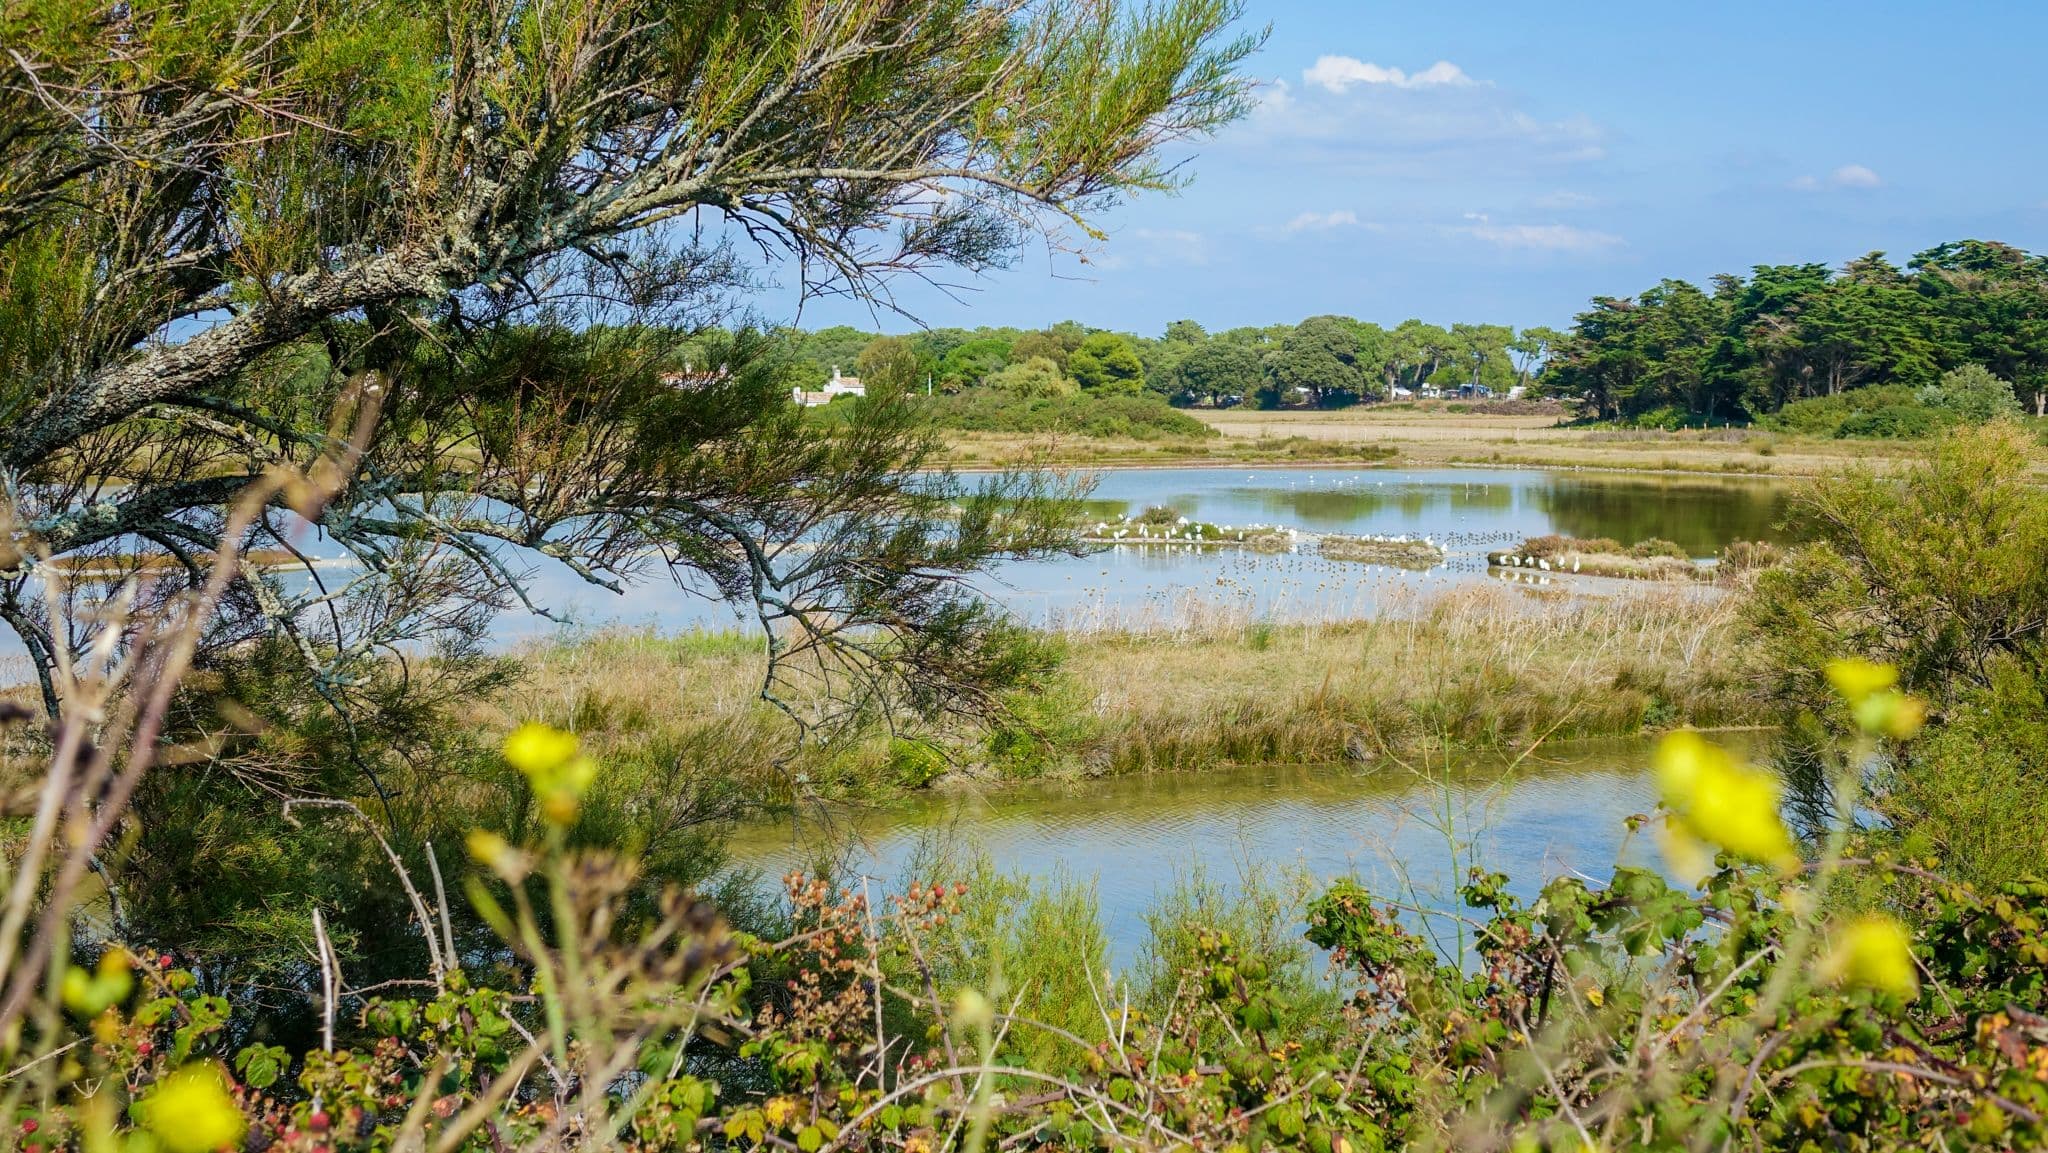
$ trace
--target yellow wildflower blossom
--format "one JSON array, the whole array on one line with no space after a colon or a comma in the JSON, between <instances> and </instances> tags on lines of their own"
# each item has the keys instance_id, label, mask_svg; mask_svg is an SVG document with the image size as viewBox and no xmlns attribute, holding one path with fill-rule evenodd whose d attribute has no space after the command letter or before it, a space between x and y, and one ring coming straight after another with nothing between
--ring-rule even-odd
<instances>
[{"instance_id":1,"label":"yellow wildflower blossom","mask_svg":"<svg viewBox=\"0 0 2048 1153\"><path fill-rule=\"evenodd\" d=\"M62 1000L66 1007L81 1017L94 1017L127 998L133 987L133 979L130 974L131 960L123 949L111 949L102 955L95 973L90 975L83 968L71 967L65 971L61 985Z\"/></svg>"},{"instance_id":2,"label":"yellow wildflower blossom","mask_svg":"<svg viewBox=\"0 0 2048 1153\"><path fill-rule=\"evenodd\" d=\"M554 772L577 756L578 740L575 735L541 723L529 722L520 726L505 739L502 750L506 760L522 773L531 778Z\"/></svg>"},{"instance_id":3,"label":"yellow wildflower blossom","mask_svg":"<svg viewBox=\"0 0 2048 1153\"><path fill-rule=\"evenodd\" d=\"M487 830L475 829L466 835L466 847L471 859L510 879L524 876L526 863L521 853L503 837Z\"/></svg>"},{"instance_id":4,"label":"yellow wildflower blossom","mask_svg":"<svg viewBox=\"0 0 2048 1153\"><path fill-rule=\"evenodd\" d=\"M1731 754L1692 731L1678 731L1665 736L1656 752L1656 776L1662 802L1671 814L1666 826L1665 846L1674 866L1693 878L1704 874L1712 856L1704 846L1716 845L1738 857L1790 871L1800 859L1779 812L1780 788L1775 775L1738 762Z\"/></svg>"},{"instance_id":5,"label":"yellow wildflower blossom","mask_svg":"<svg viewBox=\"0 0 2048 1153\"><path fill-rule=\"evenodd\" d=\"M569 825L575 820L582 796L595 780L597 767L589 757L578 755L578 741L574 735L542 724L528 723L521 726L506 739L503 748L505 759L527 777L540 804L543 816L554 825Z\"/></svg>"},{"instance_id":6,"label":"yellow wildflower blossom","mask_svg":"<svg viewBox=\"0 0 2048 1153\"><path fill-rule=\"evenodd\" d=\"M138 1116L164 1149L172 1153L207 1153L240 1143L246 1127L246 1120L228 1090L226 1077L211 1063L185 1066L164 1078L138 1103Z\"/></svg>"},{"instance_id":7,"label":"yellow wildflower blossom","mask_svg":"<svg viewBox=\"0 0 2048 1153\"><path fill-rule=\"evenodd\" d=\"M970 988L963 988L955 998L953 1021L960 1028L974 1030L985 1029L993 1023L996 1011L993 1005L980 991Z\"/></svg>"},{"instance_id":8,"label":"yellow wildflower blossom","mask_svg":"<svg viewBox=\"0 0 2048 1153\"><path fill-rule=\"evenodd\" d=\"M1851 987L1873 989L1906 998L1917 996L1918 976L1907 932L1893 919L1880 915L1867 915L1855 919L1841 932L1829 954L1822 961L1820 972L1824 978Z\"/></svg>"},{"instance_id":9,"label":"yellow wildflower blossom","mask_svg":"<svg viewBox=\"0 0 2048 1153\"><path fill-rule=\"evenodd\" d=\"M1877 693L1894 688L1898 681L1898 673L1895 667L1858 658L1846 658L1831 662L1826 666L1825 674L1837 692L1853 705Z\"/></svg>"}]
</instances>

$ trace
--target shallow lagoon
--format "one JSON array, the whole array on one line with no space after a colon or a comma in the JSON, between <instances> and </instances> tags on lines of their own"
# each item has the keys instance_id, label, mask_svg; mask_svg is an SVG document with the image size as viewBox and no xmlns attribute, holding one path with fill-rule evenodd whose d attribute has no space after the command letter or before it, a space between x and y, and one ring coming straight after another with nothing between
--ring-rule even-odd
<instances>
[{"instance_id":1,"label":"shallow lagoon","mask_svg":"<svg viewBox=\"0 0 2048 1153\"><path fill-rule=\"evenodd\" d=\"M1789 490L1771 481L1514 469L1272 469L1175 469L1102 471L1089 514L1104 520L1166 506L1193 520L1240 526L1262 524L1322 533L1430 536L1450 550L1446 563L1426 573L1324 560L1308 551L1269 556L1232 548L1115 546L1088 556L1004 565L976 582L982 592L1030 623L1081 626L1180 619L1191 605L1219 607L1280 619L1329 619L1370 615L1394 597L1487 578L1485 551L1546 533L1634 542L1654 536L1675 541L1696 557L1712 557L1733 540L1786 540ZM552 563L536 574L536 600L560 606L581 625L625 624L663 629L729 626L740 622L728 608L658 582L618 596L590 586ZM500 634L508 639L548 632L554 625L530 614L510 614L501 623Z\"/></svg>"}]
</instances>

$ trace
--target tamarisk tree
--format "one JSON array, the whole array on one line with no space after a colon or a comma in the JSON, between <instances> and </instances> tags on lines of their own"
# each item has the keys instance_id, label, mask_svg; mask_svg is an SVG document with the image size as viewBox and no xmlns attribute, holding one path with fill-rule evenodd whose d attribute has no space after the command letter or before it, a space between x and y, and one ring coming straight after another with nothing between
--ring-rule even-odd
<instances>
[{"instance_id":1,"label":"tamarisk tree","mask_svg":"<svg viewBox=\"0 0 2048 1153\"><path fill-rule=\"evenodd\" d=\"M0 470L12 507L10 566L0 604L61 708L49 672L84 634L36 575L54 560L91 573L148 568L144 596L198 576L219 543L224 503L275 462L307 462L330 444L337 404L376 402L383 415L355 473L317 526L354 563L336 575L267 581L251 566L215 630L217 642L283 636L320 692L343 709L359 664L401 643L475 636L490 612L533 597L534 565L565 565L597 589L668 577L739 605L770 632L766 694L779 701L797 651L855 707L970 707L1007 666L996 620L962 584L994 559L1066 548L1055 482L1019 475L970 487L924 468L931 448L901 399L876 396L851 422L809 422L788 406L788 376L773 343L745 335L752 296L771 276L889 308L896 279L992 269L1029 238L1088 244L1091 218L1134 191L1171 189L1180 178L1164 150L1239 115L1249 92L1236 67L1255 42L1232 36L1237 0L1167 0L1135 9L1113 0L307 0L278 6L241 0L4 0L0 5ZM302 548L282 502L251 547Z\"/></svg>"}]
</instances>

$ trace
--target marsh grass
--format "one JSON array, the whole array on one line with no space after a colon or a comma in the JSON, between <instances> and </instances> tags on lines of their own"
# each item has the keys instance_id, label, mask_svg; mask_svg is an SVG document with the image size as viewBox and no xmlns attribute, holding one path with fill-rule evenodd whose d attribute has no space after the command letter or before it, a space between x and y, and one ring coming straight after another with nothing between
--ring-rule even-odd
<instances>
[{"instance_id":1,"label":"marsh grass","mask_svg":"<svg viewBox=\"0 0 2048 1153\"><path fill-rule=\"evenodd\" d=\"M1450 746L1514 751L1534 741L1633 734L1649 725L1749 723L1759 709L1728 654L1734 612L1722 599L1674 594L1539 602L1503 588L1476 587L1390 606L1375 618L1342 624L1278 626L1265 636L1243 630L1116 632L1070 638L1066 676L1091 690L1094 735L1077 753L1087 770L1108 773L1190 770L1219 762L1325 762L1375 759L1389 752Z\"/></svg>"},{"instance_id":2,"label":"marsh grass","mask_svg":"<svg viewBox=\"0 0 2048 1153\"><path fill-rule=\"evenodd\" d=\"M1072 624L1052 636L1063 656L1057 673L1004 697L1003 719L989 728L892 733L878 723L799 749L787 721L758 698L759 641L739 633L604 633L536 644L520 655L526 678L477 710L476 724L494 730L531 717L571 728L613 769L607 784L620 811L658 814L663 828L687 828L813 799L877 797L957 776L982 782L1201 770L1224 764L1370 762L1432 750L1513 753L1540 741L1629 735L1671 725L1734 726L1759 720L1761 709L1735 661L1729 598L1680 590L1607 598L1533 598L1504 587L1472 586L1433 596L1394 596L1369 619L1285 625L1230 606L1191 604L1172 619Z\"/></svg>"}]
</instances>

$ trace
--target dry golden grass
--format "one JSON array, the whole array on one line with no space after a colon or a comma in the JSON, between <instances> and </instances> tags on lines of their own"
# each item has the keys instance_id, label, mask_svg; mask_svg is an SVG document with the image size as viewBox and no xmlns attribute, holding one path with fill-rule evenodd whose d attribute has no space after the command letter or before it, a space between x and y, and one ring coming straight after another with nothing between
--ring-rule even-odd
<instances>
[{"instance_id":1,"label":"dry golden grass","mask_svg":"<svg viewBox=\"0 0 2048 1153\"><path fill-rule=\"evenodd\" d=\"M1328 762L1451 749L1519 749L1539 740L1624 735L1667 724L1744 725L1761 715L1733 656L1731 600L1711 590L1656 590L1606 599L1542 596L1484 584L1392 606L1376 619L1317 625L1272 625L1229 612L1195 613L1142 630L1093 629L1063 633L1065 665L1053 679L1007 698L1012 715L992 731L958 728L922 735L915 749L938 751L953 772L989 781L1026 777L1199 770L1223 764ZM740 634L606 633L576 641L537 644L523 654L529 677L479 709L475 723L496 731L533 718L576 730L608 764L638 765L655 782L683 780L696 757L699 772L752 803L780 804L796 794L866 795L927 781L903 743L876 729L797 754L789 725L758 699L760 642Z\"/></svg>"},{"instance_id":2,"label":"dry golden grass","mask_svg":"<svg viewBox=\"0 0 2048 1153\"><path fill-rule=\"evenodd\" d=\"M1111 634L1076 639L1068 674L1087 691L1098 734L1084 752L1097 770L1122 772L1196 768L1215 761L1325 762L1450 747L1518 749L1538 740L1621 735L1664 724L1738 725L1757 719L1757 705L1736 669L1731 639L1735 615L1726 597L1674 591L1600 599L1532 597L1505 587L1472 586L1393 610L1377 619L1329 625Z\"/></svg>"},{"instance_id":3,"label":"dry golden grass","mask_svg":"<svg viewBox=\"0 0 2048 1153\"><path fill-rule=\"evenodd\" d=\"M944 459L957 467L990 468L1049 462L1083 466L1156 467L1222 464L1398 463L1405 466L1487 465L1791 477L1824 476L1853 463L1890 471L1922 458L1926 446L1915 442L1823 439L1757 430L1628 430L1560 426L1555 415L1501 415L1454 410L1446 403L1420 403L1323 411L1230 409L1187 411L1221 434L1210 438L1152 440L948 432Z\"/></svg>"},{"instance_id":4,"label":"dry golden grass","mask_svg":"<svg viewBox=\"0 0 2048 1153\"><path fill-rule=\"evenodd\" d=\"M1911 442L1828 440L1749 430L1625 430L1561 427L1551 415L1500 416L1451 411L1446 405L1380 406L1331 411L1189 410L1223 435L1211 445L1220 450L1284 437L1372 445L1395 450L1404 465L1487 464L1785 476L1822 476L1854 462L1882 469L1900 467L1922 457L1925 447Z\"/></svg>"}]
</instances>

